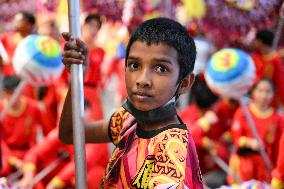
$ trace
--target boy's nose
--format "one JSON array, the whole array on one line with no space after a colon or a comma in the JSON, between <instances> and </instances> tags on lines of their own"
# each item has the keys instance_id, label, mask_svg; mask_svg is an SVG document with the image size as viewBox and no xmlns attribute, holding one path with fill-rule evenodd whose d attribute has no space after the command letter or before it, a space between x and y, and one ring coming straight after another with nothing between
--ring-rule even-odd
<instances>
[{"instance_id":1,"label":"boy's nose","mask_svg":"<svg viewBox=\"0 0 284 189\"><path fill-rule=\"evenodd\" d=\"M138 76L136 81L136 85L140 87L150 87L151 85L151 75L149 71L145 70L145 71L140 72L139 76Z\"/></svg>"}]
</instances>

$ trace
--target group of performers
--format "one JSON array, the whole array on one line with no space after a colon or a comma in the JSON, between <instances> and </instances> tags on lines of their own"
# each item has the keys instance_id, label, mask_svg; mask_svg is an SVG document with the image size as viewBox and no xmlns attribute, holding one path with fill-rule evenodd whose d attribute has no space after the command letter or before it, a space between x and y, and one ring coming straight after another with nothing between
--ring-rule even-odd
<instances>
[{"instance_id":1,"label":"group of performers","mask_svg":"<svg viewBox=\"0 0 284 189\"><path fill-rule=\"evenodd\" d=\"M179 115L192 134L197 150L201 171L206 184L213 189L222 185L239 184L245 181L254 179L271 184L276 189L284 188L284 135L282 131L284 124L283 114L284 96L284 81L281 77L284 73L284 60L280 53L272 49L273 32L267 29L257 31L252 45L243 49L250 53L256 68L256 77L253 85L248 94L251 100L247 106L262 143L255 139L249 128L247 119L244 111L237 100L218 96L211 91L207 85L202 72L197 74L195 83L189 93L188 107L179 109ZM0 177L6 177L22 188L28 187L52 189L74 187L75 182L74 151L73 146L64 144L58 139L58 123L69 81L68 70L64 70L61 77L49 86L35 87L29 84L0 122L1 128L1 134L2 166L0 172ZM125 49L123 42L118 45L119 55L108 58L104 49L95 45L95 39L101 27L102 23L100 16L93 14L88 14L82 24L82 39L90 48L90 67L85 74L84 88L85 98L85 120L89 122L101 119L105 116L101 99L101 95L112 75L116 73L118 77L116 92L120 103L124 102L126 95L124 80L124 63ZM27 36L36 32L35 24L38 23L37 33L51 36L56 39L64 46L64 42L59 35L55 22L52 18L44 18L37 22L34 16L27 12L20 12L14 17L15 31L0 34L0 40L8 56L1 55L1 69L2 85L0 107L1 112L21 80L14 72L11 61L18 43ZM86 144L87 178L88 188L98 188L109 160L109 144ZM271 166L266 166L267 162L260 152L264 148ZM228 164L227 169L221 168L218 159ZM43 136L39 137L40 130Z\"/></svg>"}]
</instances>

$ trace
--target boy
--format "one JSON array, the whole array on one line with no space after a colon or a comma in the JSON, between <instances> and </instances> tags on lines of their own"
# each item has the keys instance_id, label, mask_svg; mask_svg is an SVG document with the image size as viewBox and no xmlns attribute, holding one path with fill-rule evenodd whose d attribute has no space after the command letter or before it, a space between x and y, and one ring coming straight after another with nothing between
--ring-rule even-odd
<instances>
[{"instance_id":1,"label":"boy","mask_svg":"<svg viewBox=\"0 0 284 189\"><path fill-rule=\"evenodd\" d=\"M125 104L106 121L98 121L94 123L85 123L86 142L113 142L116 147L113 152L102 183L101 188L203 188L196 150L190 133L177 115L175 104L179 95L185 93L191 86L194 80L192 72L196 55L196 51L193 39L188 34L185 28L175 21L165 18L157 18L146 21L139 26L131 36L126 50L125 77L128 98ZM66 42L63 62L67 68L72 64L87 64L88 50L85 44L80 40L76 38L76 44ZM60 121L60 131L59 136L64 143L72 143L72 120L70 90L66 98ZM68 41L72 38L70 34L64 32L63 37Z\"/></svg>"}]
</instances>

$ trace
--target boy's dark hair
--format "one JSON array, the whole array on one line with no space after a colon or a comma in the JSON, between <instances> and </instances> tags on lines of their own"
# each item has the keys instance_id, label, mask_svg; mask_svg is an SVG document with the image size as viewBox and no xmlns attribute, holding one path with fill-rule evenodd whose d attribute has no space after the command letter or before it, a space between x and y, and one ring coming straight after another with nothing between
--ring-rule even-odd
<instances>
[{"instance_id":1,"label":"boy's dark hair","mask_svg":"<svg viewBox=\"0 0 284 189\"><path fill-rule=\"evenodd\" d=\"M87 15L87 16L84 21L85 24L87 24L93 20L96 20L98 24L99 28L101 27L102 23L101 17L97 14L91 14Z\"/></svg>"},{"instance_id":2,"label":"boy's dark hair","mask_svg":"<svg viewBox=\"0 0 284 189\"><path fill-rule=\"evenodd\" d=\"M18 14L24 15L23 16L32 26L35 25L36 21L35 16L31 13L26 11L22 11Z\"/></svg>"},{"instance_id":3,"label":"boy's dark hair","mask_svg":"<svg viewBox=\"0 0 284 189\"><path fill-rule=\"evenodd\" d=\"M13 75L14 76L5 76L3 79L3 89L6 90L12 90L16 88L20 82L22 80L18 77Z\"/></svg>"},{"instance_id":4,"label":"boy's dark hair","mask_svg":"<svg viewBox=\"0 0 284 189\"><path fill-rule=\"evenodd\" d=\"M180 70L178 82L182 80L186 76L193 71L195 61L196 57L196 49L194 41L189 35L185 27L184 27L179 23L173 20L166 18L155 18L146 21L139 25L136 29L132 34L129 40L126 51L126 62L128 57L130 49L132 45L135 41L139 41L147 43L147 45L163 43L171 47L175 48L178 54L178 62L180 66Z\"/></svg>"},{"instance_id":5,"label":"boy's dark hair","mask_svg":"<svg viewBox=\"0 0 284 189\"><path fill-rule=\"evenodd\" d=\"M210 108L218 99L218 95L217 97L209 88L205 80L200 78L201 77L196 76L195 79L195 81L191 89L189 97L191 102L196 104L199 108L204 109Z\"/></svg>"},{"instance_id":6,"label":"boy's dark hair","mask_svg":"<svg viewBox=\"0 0 284 189\"><path fill-rule=\"evenodd\" d=\"M263 30L259 30L256 34L256 39L261 41L264 44L268 46L272 46L274 37L274 33L271 30L267 29L261 29Z\"/></svg>"}]
</instances>

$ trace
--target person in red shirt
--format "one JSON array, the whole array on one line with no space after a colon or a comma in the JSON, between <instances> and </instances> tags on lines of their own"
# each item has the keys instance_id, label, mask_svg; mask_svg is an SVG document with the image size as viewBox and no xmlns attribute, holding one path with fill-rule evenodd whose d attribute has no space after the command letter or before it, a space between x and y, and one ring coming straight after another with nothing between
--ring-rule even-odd
<instances>
[{"instance_id":1,"label":"person in red shirt","mask_svg":"<svg viewBox=\"0 0 284 189\"><path fill-rule=\"evenodd\" d=\"M58 129L56 128L51 131L43 141L35 146L30 150L27 153L24 159L23 171L24 175L22 179L18 183L19 186L24 187L31 186L36 174L49 167L53 162L59 161L60 163L34 187L37 189L45 188L50 189L56 188L56 189L72 187L73 189L75 186L75 173L74 154L73 145L67 145L61 142L58 137ZM108 161L109 155L108 144L87 144L86 147L86 156L87 176L87 180L88 188L93 189L98 189L100 183L105 171ZM90 107L88 101L85 101L85 114L84 119L90 121L91 118L89 114Z\"/></svg>"},{"instance_id":2,"label":"person in red shirt","mask_svg":"<svg viewBox=\"0 0 284 189\"><path fill-rule=\"evenodd\" d=\"M7 113L0 122L1 128L1 132L2 142L5 143L11 152L8 158L10 164L13 165L19 159L23 159L25 154L36 142L36 132L39 127L43 126L42 117L43 116L40 110L37 102L25 97L20 95L13 105L8 109ZM2 112L9 100L18 84L19 84L20 80L17 76L5 76L3 80L3 98L0 103L0 111ZM4 153L3 156L8 155Z\"/></svg>"},{"instance_id":3,"label":"person in red shirt","mask_svg":"<svg viewBox=\"0 0 284 189\"><path fill-rule=\"evenodd\" d=\"M256 70L256 76L255 81L257 81L262 78L265 77L272 79L275 85L275 89L276 89L275 93L274 106L277 107L283 107L284 103L284 81L282 78L284 74L284 64L279 53L272 49L272 45L274 36L274 34L272 31L265 29L261 30L259 30L256 34L253 44L255 52L251 54L251 56L255 64Z\"/></svg>"},{"instance_id":4,"label":"person in red shirt","mask_svg":"<svg viewBox=\"0 0 284 189\"><path fill-rule=\"evenodd\" d=\"M282 133L281 139L280 139L278 155L276 166L272 172L272 178L273 176L271 183L273 189L284 189L284 133Z\"/></svg>"},{"instance_id":5,"label":"person in red shirt","mask_svg":"<svg viewBox=\"0 0 284 189\"><path fill-rule=\"evenodd\" d=\"M13 21L14 29L15 30L11 32L7 32L3 33L0 37L0 42L1 42L4 49L4 52L0 52L0 56L2 56L3 62L2 74L5 75L14 75L15 73L11 62L13 58L15 50L19 42L24 38L29 35L33 33L34 27L36 20L33 14L30 13L25 11L23 11L16 14Z\"/></svg>"},{"instance_id":6,"label":"person in red shirt","mask_svg":"<svg viewBox=\"0 0 284 189\"><path fill-rule=\"evenodd\" d=\"M179 113L182 119L188 126L192 133L193 138L195 142L197 148L197 152L199 157L201 169L204 174L204 179L208 186L212 188L216 188L222 186L220 185L225 184L226 179L226 175L214 162L211 157L211 153L216 154L220 157L227 162L228 160L228 148L230 141L226 135L230 129L230 124L233 116L232 116L237 107L237 103L235 101L227 99L218 99L218 97L214 95L208 87L203 77L196 77L196 80L191 89L189 98L192 102L190 105Z\"/></svg>"},{"instance_id":7,"label":"person in red shirt","mask_svg":"<svg viewBox=\"0 0 284 189\"><path fill-rule=\"evenodd\" d=\"M243 109L241 107L236 111L231 131L235 147L235 149L230 158L230 162L229 164L232 170L244 181L254 179L267 182L271 182L271 172L266 167L263 159L260 153L260 146L258 142L254 137L249 126ZM253 87L251 91L252 102L248 103L247 107L259 136L263 142L265 150L273 166L273 162L275 163L277 159L279 141L283 126L283 121L281 117L274 107L271 104L274 94L274 86L272 81L268 78L261 78ZM228 178L230 183L234 182L233 178Z\"/></svg>"},{"instance_id":8,"label":"person in red shirt","mask_svg":"<svg viewBox=\"0 0 284 189\"><path fill-rule=\"evenodd\" d=\"M89 68L85 74L84 87L84 91L86 100L90 102L90 106L92 111L92 117L94 120L103 119L103 110L100 97L101 85L101 68L103 61L105 53L103 49L96 46L94 41L102 23L100 16L96 14L91 14L86 16L82 28L82 39L88 46L90 50L89 55Z\"/></svg>"}]
</instances>

